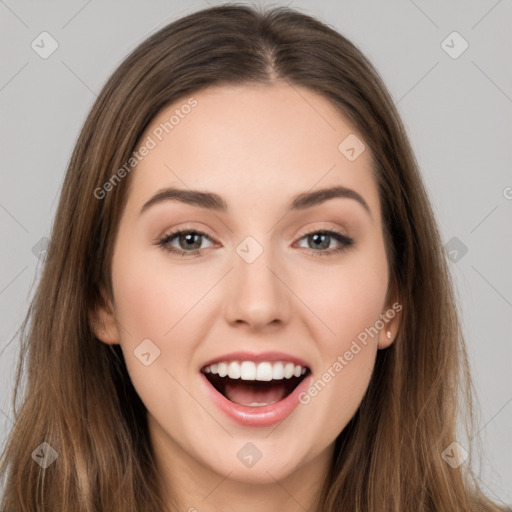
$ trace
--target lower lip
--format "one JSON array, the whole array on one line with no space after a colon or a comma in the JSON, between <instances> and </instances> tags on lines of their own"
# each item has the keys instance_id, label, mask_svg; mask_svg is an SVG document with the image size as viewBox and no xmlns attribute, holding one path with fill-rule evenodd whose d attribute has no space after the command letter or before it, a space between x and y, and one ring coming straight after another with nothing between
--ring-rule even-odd
<instances>
[{"instance_id":1,"label":"lower lip","mask_svg":"<svg viewBox=\"0 0 512 512\"><path fill-rule=\"evenodd\" d=\"M244 426L251 427L270 427L282 422L295 410L299 403L299 396L301 392L307 390L311 378L311 374L305 377L291 394L282 400L273 404L264 406L256 407L245 406L232 402L225 397L212 386L204 374L200 373L207 392L215 404L231 419Z\"/></svg>"}]
</instances>

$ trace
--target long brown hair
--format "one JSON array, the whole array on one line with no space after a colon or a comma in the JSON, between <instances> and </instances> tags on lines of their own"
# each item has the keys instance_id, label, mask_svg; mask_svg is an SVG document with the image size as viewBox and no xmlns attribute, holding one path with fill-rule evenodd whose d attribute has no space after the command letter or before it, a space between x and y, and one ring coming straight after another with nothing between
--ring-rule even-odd
<instances>
[{"instance_id":1,"label":"long brown hair","mask_svg":"<svg viewBox=\"0 0 512 512\"><path fill-rule=\"evenodd\" d=\"M111 264L114 239L130 181L129 174L99 200L94 194L128 161L147 125L163 107L213 84L274 83L279 80L315 91L330 101L361 134L373 158L373 172L379 189L390 273L403 306L402 321L397 338L389 348L378 351L374 373L358 411L336 440L335 455L319 511L449 512L463 510L503 511L484 496L470 467L471 460L453 469L441 455L456 438L457 416L463 411L468 435L473 423L470 374L450 279L434 217L405 130L387 90L373 66L351 42L318 20L285 7L265 11L233 3L198 11L167 25L136 48L122 63L102 89L82 129L67 170L41 280L20 331L21 345L13 403L15 422L2 457L0 470L5 482L1 508L10 511L140 512L165 510L147 432L146 409L132 386L120 348L101 343L94 335L90 312L105 304L102 287L112 299ZM32 456L45 441L58 453L58 459L44 470ZM19 410L15 410L25 361L27 379ZM468 409L462 411L459 389Z\"/></svg>"}]
</instances>

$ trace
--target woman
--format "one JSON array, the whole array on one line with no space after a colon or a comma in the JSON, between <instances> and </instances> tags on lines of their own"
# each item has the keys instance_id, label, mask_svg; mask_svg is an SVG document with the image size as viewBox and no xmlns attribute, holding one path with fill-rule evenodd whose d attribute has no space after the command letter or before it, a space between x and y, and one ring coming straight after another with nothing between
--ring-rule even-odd
<instances>
[{"instance_id":1,"label":"woman","mask_svg":"<svg viewBox=\"0 0 512 512\"><path fill-rule=\"evenodd\" d=\"M470 456L456 437L457 393L460 382L470 403L470 380L452 290L433 214L406 135L390 96L370 63L347 39L319 22L285 7L260 13L249 7L226 5L188 15L152 35L125 60L103 88L83 128L68 168L41 282L24 325L17 387L23 361L27 359L28 385L1 463L6 480L2 508L9 511L58 510L95 511L236 510L401 511L504 510L484 497L469 469Z\"/></svg>"}]
</instances>

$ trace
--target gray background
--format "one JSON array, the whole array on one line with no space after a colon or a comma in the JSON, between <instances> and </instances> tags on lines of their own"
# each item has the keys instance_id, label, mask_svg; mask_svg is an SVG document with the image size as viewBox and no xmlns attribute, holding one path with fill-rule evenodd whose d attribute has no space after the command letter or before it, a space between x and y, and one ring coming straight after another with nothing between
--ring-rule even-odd
<instances>
[{"instance_id":1,"label":"gray background","mask_svg":"<svg viewBox=\"0 0 512 512\"><path fill-rule=\"evenodd\" d=\"M478 420L479 431L466 450L471 451L481 442L485 454L476 466L485 493L496 499L512 503L512 346L510 342L512 297L512 243L510 220L512 205L511 144L512 46L510 25L512 9L510 0L452 1L306 1L294 1L287 4L334 26L369 57L383 77L401 113L433 201L459 293L461 314L481 413ZM115 1L47 2L0 0L0 34L3 62L0 70L1 140L0 234L2 262L0 269L0 442L4 443L12 423L11 396L18 345L14 336L24 315L40 271L39 254L50 231L67 162L86 115L103 84L125 55L154 31L178 17L209 5L204 1ZM44 60L30 46L43 30L49 32L59 45L52 55ZM440 44L456 30L470 46L457 58L450 57ZM447 39L452 53L462 48L460 40Z\"/></svg>"}]
</instances>

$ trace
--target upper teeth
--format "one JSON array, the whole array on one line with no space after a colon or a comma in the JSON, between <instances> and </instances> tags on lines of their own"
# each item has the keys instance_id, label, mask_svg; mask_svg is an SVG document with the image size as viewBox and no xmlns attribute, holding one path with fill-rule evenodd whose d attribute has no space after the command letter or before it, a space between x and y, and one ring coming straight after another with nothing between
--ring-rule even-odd
<instances>
[{"instance_id":1,"label":"upper teeth","mask_svg":"<svg viewBox=\"0 0 512 512\"><path fill-rule=\"evenodd\" d=\"M222 362L210 365L204 368L205 373L217 374L221 377L227 376L232 379L266 381L288 379L293 376L298 377L305 374L307 369L300 365L295 365L291 362L265 362L255 363L252 361L234 361L232 362Z\"/></svg>"}]
</instances>

